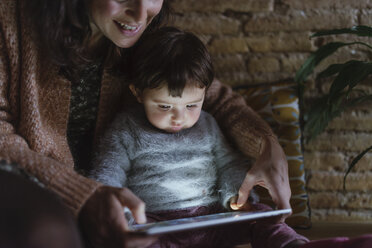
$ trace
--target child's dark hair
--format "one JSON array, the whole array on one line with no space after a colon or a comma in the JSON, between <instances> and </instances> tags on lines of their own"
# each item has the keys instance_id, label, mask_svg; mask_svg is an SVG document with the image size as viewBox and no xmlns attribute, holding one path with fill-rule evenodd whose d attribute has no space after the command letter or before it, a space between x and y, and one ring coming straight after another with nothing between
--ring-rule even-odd
<instances>
[{"instance_id":1,"label":"child's dark hair","mask_svg":"<svg viewBox=\"0 0 372 248\"><path fill-rule=\"evenodd\" d=\"M141 92L147 88L153 89L161 86L165 84L168 86L169 94L174 97L181 97L186 85L192 84L200 88L209 87L213 80L214 76L214 72L211 58L204 44L193 33L182 31L174 27L164 27L143 36L133 48L129 65L130 67L130 74L129 78L130 82L134 84L135 88Z\"/></svg>"}]
</instances>

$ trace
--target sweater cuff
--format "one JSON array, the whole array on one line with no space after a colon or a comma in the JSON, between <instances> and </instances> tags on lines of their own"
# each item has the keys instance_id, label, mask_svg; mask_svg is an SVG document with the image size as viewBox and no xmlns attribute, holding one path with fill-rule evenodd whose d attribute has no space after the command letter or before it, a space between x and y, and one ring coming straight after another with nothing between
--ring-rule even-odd
<instances>
[{"instance_id":1,"label":"sweater cuff","mask_svg":"<svg viewBox=\"0 0 372 248\"><path fill-rule=\"evenodd\" d=\"M59 195L64 203L72 212L77 218L81 209L89 198L95 192L98 187L102 186L102 184L93 180L87 178L78 174L78 173L73 170L65 170L57 176L54 176L51 180L49 185L47 185L52 191Z\"/></svg>"},{"instance_id":2,"label":"sweater cuff","mask_svg":"<svg viewBox=\"0 0 372 248\"><path fill-rule=\"evenodd\" d=\"M228 210L232 210L230 206L230 201L233 197L237 196L236 192L235 194L231 192L230 193L222 194L221 201L223 202L221 202L224 208Z\"/></svg>"}]
</instances>

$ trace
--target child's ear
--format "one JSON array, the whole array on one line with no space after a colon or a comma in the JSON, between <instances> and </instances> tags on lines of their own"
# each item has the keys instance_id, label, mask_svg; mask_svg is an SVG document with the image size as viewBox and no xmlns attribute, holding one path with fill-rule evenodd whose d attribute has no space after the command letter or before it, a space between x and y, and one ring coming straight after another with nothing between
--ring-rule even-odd
<instances>
[{"instance_id":1,"label":"child's ear","mask_svg":"<svg viewBox=\"0 0 372 248\"><path fill-rule=\"evenodd\" d=\"M129 88L132 93L136 98L139 103L142 103L142 99L141 94L138 90L138 88L137 90L133 84L131 84L130 83Z\"/></svg>"}]
</instances>

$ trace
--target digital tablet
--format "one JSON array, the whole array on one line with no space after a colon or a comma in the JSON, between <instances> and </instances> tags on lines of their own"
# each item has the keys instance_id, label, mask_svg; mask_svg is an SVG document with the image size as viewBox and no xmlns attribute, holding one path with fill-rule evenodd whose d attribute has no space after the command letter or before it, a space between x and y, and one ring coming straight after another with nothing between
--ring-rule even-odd
<instances>
[{"instance_id":1,"label":"digital tablet","mask_svg":"<svg viewBox=\"0 0 372 248\"><path fill-rule=\"evenodd\" d=\"M213 226L238 222L258 220L259 219L289 214L293 211L290 209L282 209L280 210L264 210L245 212L239 211L235 211L208 215L186 218L177 219L144 224L135 224L131 225L131 231L139 234L150 235L166 234L167 233L176 232L193 229Z\"/></svg>"}]
</instances>

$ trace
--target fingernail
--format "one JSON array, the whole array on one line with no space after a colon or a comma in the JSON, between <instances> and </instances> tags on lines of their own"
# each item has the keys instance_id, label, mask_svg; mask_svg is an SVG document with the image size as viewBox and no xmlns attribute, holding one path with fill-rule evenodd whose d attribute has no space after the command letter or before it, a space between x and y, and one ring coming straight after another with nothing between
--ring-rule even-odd
<instances>
[{"instance_id":1,"label":"fingernail","mask_svg":"<svg viewBox=\"0 0 372 248\"><path fill-rule=\"evenodd\" d=\"M140 216L138 220L138 223L141 224L146 223L146 217L142 216Z\"/></svg>"},{"instance_id":2,"label":"fingernail","mask_svg":"<svg viewBox=\"0 0 372 248\"><path fill-rule=\"evenodd\" d=\"M238 210L240 208L236 205L232 205L230 206L232 210Z\"/></svg>"}]
</instances>

